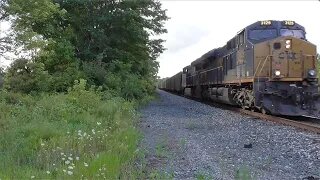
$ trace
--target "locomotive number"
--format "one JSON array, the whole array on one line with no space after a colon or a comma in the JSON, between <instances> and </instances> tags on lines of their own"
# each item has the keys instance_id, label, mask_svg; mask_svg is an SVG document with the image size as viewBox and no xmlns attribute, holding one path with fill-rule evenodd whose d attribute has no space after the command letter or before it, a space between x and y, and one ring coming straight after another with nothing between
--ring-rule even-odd
<instances>
[{"instance_id":1,"label":"locomotive number","mask_svg":"<svg viewBox=\"0 0 320 180\"><path fill-rule=\"evenodd\" d=\"M296 23L293 21L284 21L284 23L283 21L284 25L288 26L292 26Z\"/></svg>"},{"instance_id":2,"label":"locomotive number","mask_svg":"<svg viewBox=\"0 0 320 180\"><path fill-rule=\"evenodd\" d=\"M271 25L271 21L269 20L265 20L267 21L261 21L261 25Z\"/></svg>"}]
</instances>

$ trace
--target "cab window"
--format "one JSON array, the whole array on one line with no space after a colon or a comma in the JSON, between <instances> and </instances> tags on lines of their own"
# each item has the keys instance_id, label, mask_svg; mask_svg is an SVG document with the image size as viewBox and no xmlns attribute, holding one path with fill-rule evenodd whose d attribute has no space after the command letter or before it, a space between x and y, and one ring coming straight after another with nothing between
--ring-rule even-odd
<instances>
[{"instance_id":1,"label":"cab window","mask_svg":"<svg viewBox=\"0 0 320 180\"><path fill-rule=\"evenodd\" d=\"M261 29L257 30L250 30L249 33L249 39L253 40L257 40L257 41L261 40L270 39L277 37L277 30L275 29Z\"/></svg>"},{"instance_id":2,"label":"cab window","mask_svg":"<svg viewBox=\"0 0 320 180\"><path fill-rule=\"evenodd\" d=\"M299 30L285 29L280 29L280 35L283 36L291 36L301 39L305 39L305 34L303 30Z\"/></svg>"}]
</instances>

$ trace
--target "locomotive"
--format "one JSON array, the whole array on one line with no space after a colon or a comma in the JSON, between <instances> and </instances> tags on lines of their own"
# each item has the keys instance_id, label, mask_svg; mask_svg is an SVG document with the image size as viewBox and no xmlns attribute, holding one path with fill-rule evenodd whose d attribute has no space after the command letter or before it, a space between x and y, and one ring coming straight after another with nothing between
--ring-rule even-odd
<instances>
[{"instance_id":1,"label":"locomotive","mask_svg":"<svg viewBox=\"0 0 320 180\"><path fill-rule=\"evenodd\" d=\"M158 83L158 88L202 99L209 99L213 101L239 106L245 109L257 110L263 113L267 113L275 115L300 116L305 115L314 115L319 114L319 90L317 70L317 55L316 46L306 39L306 33L304 27L293 21L283 21L268 20L256 22L246 27L240 31L222 47L216 48L211 50L192 62L191 64L183 68L183 70L170 78L161 79Z\"/></svg>"}]
</instances>

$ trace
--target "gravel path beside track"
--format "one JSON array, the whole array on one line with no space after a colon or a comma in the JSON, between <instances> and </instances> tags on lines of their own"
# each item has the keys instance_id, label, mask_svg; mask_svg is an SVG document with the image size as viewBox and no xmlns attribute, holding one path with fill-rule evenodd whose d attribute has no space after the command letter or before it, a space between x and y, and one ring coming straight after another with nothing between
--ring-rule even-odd
<instances>
[{"instance_id":1,"label":"gravel path beside track","mask_svg":"<svg viewBox=\"0 0 320 180\"><path fill-rule=\"evenodd\" d=\"M279 125L239 114L225 110L219 109L194 101L159 90L159 99L155 100L141 110L142 117L140 127L144 135L144 138L141 143L141 148L146 150L148 172L151 177L161 178L172 177L176 179L195 179L199 178L218 179L233 179L237 177L249 175L254 179L287 179L320 178L320 135L303 131L290 127Z\"/></svg>"}]
</instances>

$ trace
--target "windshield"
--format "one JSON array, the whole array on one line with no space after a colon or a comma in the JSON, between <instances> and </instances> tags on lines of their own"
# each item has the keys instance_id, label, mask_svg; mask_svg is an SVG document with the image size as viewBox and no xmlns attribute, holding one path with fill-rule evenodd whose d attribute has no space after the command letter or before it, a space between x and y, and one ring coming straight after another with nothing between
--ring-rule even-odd
<instances>
[{"instance_id":1,"label":"windshield","mask_svg":"<svg viewBox=\"0 0 320 180\"><path fill-rule=\"evenodd\" d=\"M253 40L258 40L269 39L277 37L277 30L275 29L264 29L260 30L253 30L249 31L249 38Z\"/></svg>"},{"instance_id":2,"label":"windshield","mask_svg":"<svg viewBox=\"0 0 320 180\"><path fill-rule=\"evenodd\" d=\"M280 31L280 35L283 36L292 36L298 38L303 39L305 38L304 33L304 31L302 30L297 30L285 29L281 29Z\"/></svg>"}]
</instances>

